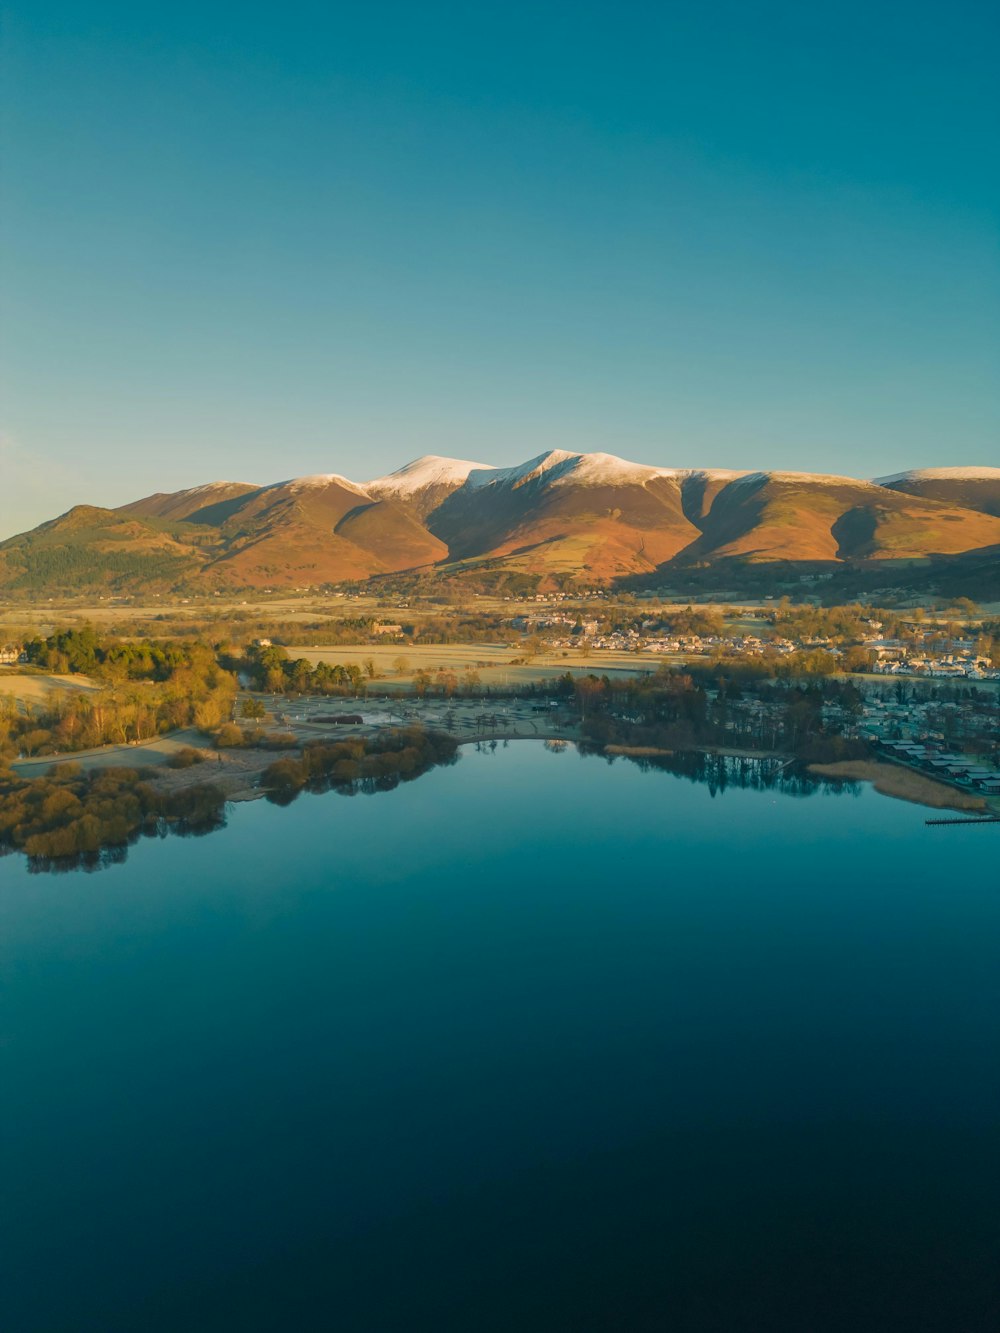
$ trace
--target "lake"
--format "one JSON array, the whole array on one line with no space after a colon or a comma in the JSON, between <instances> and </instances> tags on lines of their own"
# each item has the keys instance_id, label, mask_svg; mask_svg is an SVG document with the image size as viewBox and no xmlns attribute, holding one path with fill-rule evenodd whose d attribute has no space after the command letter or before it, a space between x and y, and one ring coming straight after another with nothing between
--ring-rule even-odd
<instances>
[{"instance_id":1,"label":"lake","mask_svg":"<svg viewBox=\"0 0 1000 1333\"><path fill-rule=\"evenodd\" d=\"M227 828L208 837L144 840L100 873L30 874L22 858L0 860L2 1217L0 1324L11 1333L328 1329L343 1333L463 1333L897 1330L966 1333L1000 1327L1000 828L925 827L928 811L871 793L726 788L521 741L477 754L377 796L305 795L285 809L261 802L232 809Z\"/></svg>"}]
</instances>

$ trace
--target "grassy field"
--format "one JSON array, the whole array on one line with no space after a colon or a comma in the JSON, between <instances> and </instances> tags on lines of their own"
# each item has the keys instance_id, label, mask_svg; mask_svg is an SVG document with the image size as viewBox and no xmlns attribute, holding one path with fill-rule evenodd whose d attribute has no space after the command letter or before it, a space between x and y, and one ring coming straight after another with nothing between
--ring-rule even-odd
<instances>
[{"instance_id":1,"label":"grassy field","mask_svg":"<svg viewBox=\"0 0 1000 1333\"><path fill-rule=\"evenodd\" d=\"M369 684L373 691L409 689L418 670L434 673L441 669L458 673L477 670L481 685L502 688L552 680L569 672L574 675L599 674L636 675L656 670L661 663L679 661L683 659L655 653L619 653L594 649L588 656L574 650L540 654L524 663L513 663L521 654L518 649L504 646L454 644L401 646L397 644L380 646L297 647L289 650L290 657L303 657L314 665L319 662L363 666L368 659L374 661L377 675ZM403 672L396 669L397 659L404 659L408 666Z\"/></svg>"},{"instance_id":2,"label":"grassy field","mask_svg":"<svg viewBox=\"0 0 1000 1333\"><path fill-rule=\"evenodd\" d=\"M82 674L69 676L25 673L0 667L0 695L13 695L19 702L34 704L43 703L55 692L83 691L90 692L102 688L99 683Z\"/></svg>"},{"instance_id":3,"label":"grassy field","mask_svg":"<svg viewBox=\"0 0 1000 1333\"><path fill-rule=\"evenodd\" d=\"M249 598L206 598L134 604L121 599L91 602L62 599L0 605L0 631L10 627L35 628L83 624L107 626L122 620L150 622L153 630L157 621L166 618L173 622L187 618L195 622L211 619L263 619L294 624L326 617L347 618L371 616L389 621L404 619L413 621L461 611L510 617L527 612L555 609L562 605L600 610L616 599L575 597L565 604L512 600L483 595L466 598L459 604L411 603L373 596L310 595L297 597ZM690 603L653 600L635 604L644 611L681 610ZM749 609L762 605L759 598L740 607L736 604L700 604L702 610Z\"/></svg>"},{"instance_id":4,"label":"grassy field","mask_svg":"<svg viewBox=\"0 0 1000 1333\"><path fill-rule=\"evenodd\" d=\"M250 617L274 619L289 623L305 622L321 616L367 614L371 611L348 610L359 605L341 598L291 598L250 600L216 598L135 604L119 600L107 600L94 603L65 600L48 600L0 607L0 629L6 633L11 628L30 629L35 632L50 632L53 627L71 627L86 624L104 628L122 620L150 622L150 633L155 635L156 621L166 617L173 623L187 619L201 624L206 618L218 619ZM366 606L374 607L374 600L366 599Z\"/></svg>"}]
</instances>

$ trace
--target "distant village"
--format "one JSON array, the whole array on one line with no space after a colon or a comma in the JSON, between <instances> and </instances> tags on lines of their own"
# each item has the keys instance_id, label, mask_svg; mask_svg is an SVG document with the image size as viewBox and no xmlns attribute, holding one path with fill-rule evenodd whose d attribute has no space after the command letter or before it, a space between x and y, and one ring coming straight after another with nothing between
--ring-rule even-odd
<instances>
[{"instance_id":1,"label":"distant village","mask_svg":"<svg viewBox=\"0 0 1000 1333\"><path fill-rule=\"evenodd\" d=\"M765 638L752 634L674 634L662 632L659 621L645 618L637 628L618 628L602 634L598 619L582 619L558 612L517 615L508 622L519 633L545 635L546 645L554 650L586 647L601 650L676 655L761 657L770 652L788 656L799 653L820 651L841 659L851 650L831 637L811 636L791 638L778 634ZM1000 681L1000 668L992 666L990 656L978 650L976 638L949 638L946 651L930 647L934 634L929 629L919 643L880 636L881 622L872 620L865 622L870 634L849 647L869 655L868 670L873 674L981 681Z\"/></svg>"}]
</instances>

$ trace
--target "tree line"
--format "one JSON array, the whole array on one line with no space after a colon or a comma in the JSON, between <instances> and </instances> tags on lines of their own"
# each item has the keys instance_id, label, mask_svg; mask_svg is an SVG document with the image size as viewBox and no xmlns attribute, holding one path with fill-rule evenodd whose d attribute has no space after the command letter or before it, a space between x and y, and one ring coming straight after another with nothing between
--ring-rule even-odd
<instances>
[{"instance_id":1,"label":"tree line","mask_svg":"<svg viewBox=\"0 0 1000 1333\"><path fill-rule=\"evenodd\" d=\"M847 723L861 711L863 695L849 679L828 678L811 681L776 681L749 664L735 671L722 662L679 670L666 666L646 677L613 680L605 676L564 677L558 686L563 696L573 695L584 742L604 751L607 745L671 751L689 750L704 746L721 746L792 755L805 762L825 762L868 755L868 743L842 735Z\"/></svg>"},{"instance_id":2,"label":"tree line","mask_svg":"<svg viewBox=\"0 0 1000 1333\"><path fill-rule=\"evenodd\" d=\"M0 852L22 851L31 861L33 869L47 869L58 863L67 868L79 865L96 867L107 852L124 849L139 836L161 836L168 831L191 834L209 832L225 823L225 795L211 784L199 784L168 793L156 790L135 768L112 768L83 775L77 765L63 765L44 778L22 779L10 773L0 774Z\"/></svg>"},{"instance_id":3,"label":"tree line","mask_svg":"<svg viewBox=\"0 0 1000 1333\"><path fill-rule=\"evenodd\" d=\"M0 763L19 757L60 753L147 740L173 730L193 726L210 733L230 718L238 685L235 675L222 667L213 649L200 642L160 643L132 643L103 639L90 629L61 631L45 639L31 640L27 646L29 662L42 669L58 673L83 673L97 681L98 689L50 691L42 703L20 702L11 694L0 696Z\"/></svg>"},{"instance_id":4,"label":"tree line","mask_svg":"<svg viewBox=\"0 0 1000 1333\"><path fill-rule=\"evenodd\" d=\"M261 784L272 800L285 804L304 789L317 790L335 789L373 792L391 789L400 782L414 779L436 766L455 763L459 745L452 736L418 727L391 729L373 738L352 738L334 743L318 742L307 744L298 757L280 758L262 773Z\"/></svg>"}]
</instances>

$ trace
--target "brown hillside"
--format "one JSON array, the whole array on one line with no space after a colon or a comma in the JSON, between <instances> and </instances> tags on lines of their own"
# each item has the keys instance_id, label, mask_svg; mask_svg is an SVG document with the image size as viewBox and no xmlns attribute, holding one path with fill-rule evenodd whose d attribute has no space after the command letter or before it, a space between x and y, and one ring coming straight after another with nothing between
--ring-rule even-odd
<instances>
[{"instance_id":1,"label":"brown hillside","mask_svg":"<svg viewBox=\"0 0 1000 1333\"><path fill-rule=\"evenodd\" d=\"M623 485L574 483L572 473L548 473L512 480L501 478L472 490L458 490L428 520L432 531L448 544L452 559L519 555L518 567L538 572L575 564L601 579L652 568L672 558L699 534L683 512L680 487L674 478L654 477L644 484L630 480Z\"/></svg>"},{"instance_id":2,"label":"brown hillside","mask_svg":"<svg viewBox=\"0 0 1000 1333\"><path fill-rule=\"evenodd\" d=\"M170 493L157 493L120 507L117 512L131 514L141 518L156 518L174 522L187 520L195 522L219 522L224 521L218 512L222 506L230 505L258 489L251 484L219 482ZM205 520L205 512L216 515Z\"/></svg>"},{"instance_id":3,"label":"brown hillside","mask_svg":"<svg viewBox=\"0 0 1000 1333\"><path fill-rule=\"evenodd\" d=\"M545 576L568 573L598 584L667 567L708 564L731 559L770 564L937 560L945 562L1000 546L1000 515L993 512L1000 469L938 469L886 478L886 484L810 474L677 471L635 464L607 455L551 451L516 467L503 469L430 455L362 487L332 473L256 487L243 483L220 483L146 497L115 511L84 505L0 544L0 586L14 591L155 590L197 586L298 587L434 566L448 569L485 562ZM978 586L990 584L990 564L947 565L955 582L974 567Z\"/></svg>"},{"instance_id":4,"label":"brown hillside","mask_svg":"<svg viewBox=\"0 0 1000 1333\"><path fill-rule=\"evenodd\" d=\"M970 469L968 475L956 475L961 469L944 469L920 471L885 479L882 483L885 487L899 492L947 504L962 509L975 510L1000 517L1000 468Z\"/></svg>"},{"instance_id":5,"label":"brown hillside","mask_svg":"<svg viewBox=\"0 0 1000 1333\"><path fill-rule=\"evenodd\" d=\"M722 487L702 521L704 532L681 556L688 561L738 556L756 561L795 560L821 561L927 557L983 546L1000 539L1000 526L994 517L909 496L868 483L836 478L814 480L782 474L757 474Z\"/></svg>"},{"instance_id":6,"label":"brown hillside","mask_svg":"<svg viewBox=\"0 0 1000 1333\"><path fill-rule=\"evenodd\" d=\"M354 507L336 526L336 535L345 538L372 555L387 570L399 570L432 564L448 559L448 547L424 527L417 517L400 503L386 500Z\"/></svg>"}]
</instances>

